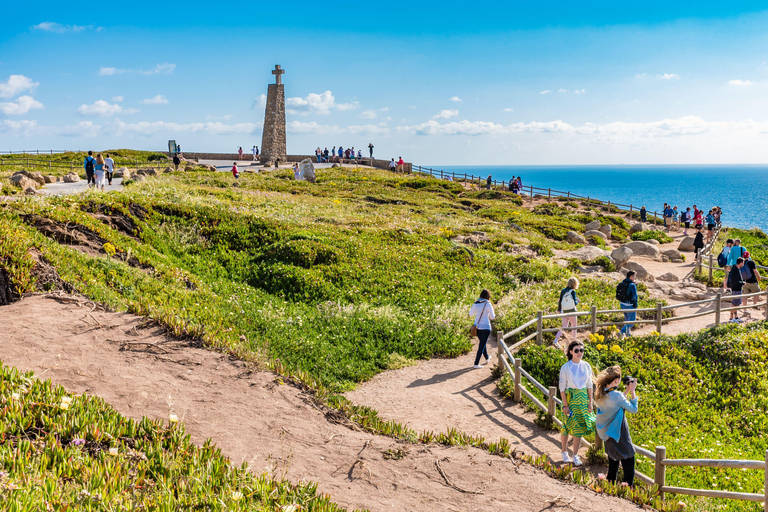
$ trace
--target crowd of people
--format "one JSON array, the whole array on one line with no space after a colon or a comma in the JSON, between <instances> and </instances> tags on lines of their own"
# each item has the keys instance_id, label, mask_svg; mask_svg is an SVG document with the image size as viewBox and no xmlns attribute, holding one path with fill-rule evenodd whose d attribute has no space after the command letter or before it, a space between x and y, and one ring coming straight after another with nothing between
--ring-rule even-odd
<instances>
[{"instance_id":1,"label":"crowd of people","mask_svg":"<svg viewBox=\"0 0 768 512\"><path fill-rule=\"evenodd\" d=\"M318 146L315 151L316 158L318 163L340 163L344 160L349 160L353 162L363 160L363 154L361 149L356 150L352 147L344 148L341 144L338 148L334 145L330 151L326 146L323 150ZM369 143L368 147L369 153L369 158L372 159L374 147L372 143Z\"/></svg>"},{"instance_id":2,"label":"crowd of people","mask_svg":"<svg viewBox=\"0 0 768 512\"><path fill-rule=\"evenodd\" d=\"M725 278L722 285L723 291L730 291L732 298L732 306L742 306L742 300L741 295L761 292L759 281L763 280L749 252L741 243L740 238L727 240L724 248L718 256L718 265L725 270ZM742 319L738 317L738 311L730 311L729 323L743 323ZM754 295L753 303L756 307L760 299ZM746 298L745 306L749 305L749 298Z\"/></svg>"},{"instance_id":3,"label":"crowd of people","mask_svg":"<svg viewBox=\"0 0 768 512\"><path fill-rule=\"evenodd\" d=\"M83 165L85 170L88 187L104 191L106 180L111 187L113 178L115 163L108 153L103 156L100 152L93 158L93 151L88 151L88 155L85 157Z\"/></svg>"}]
</instances>

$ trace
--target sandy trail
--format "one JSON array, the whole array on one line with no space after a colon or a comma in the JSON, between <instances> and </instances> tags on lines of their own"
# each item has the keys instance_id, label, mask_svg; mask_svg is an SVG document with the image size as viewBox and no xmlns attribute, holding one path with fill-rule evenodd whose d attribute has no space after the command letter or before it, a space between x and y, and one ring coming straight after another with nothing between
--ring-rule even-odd
<instances>
[{"instance_id":1,"label":"sandy trail","mask_svg":"<svg viewBox=\"0 0 768 512\"><path fill-rule=\"evenodd\" d=\"M0 351L1 361L65 386L71 392L98 395L127 417L168 418L170 411L179 415L196 444L210 437L235 464L248 461L252 470L298 481L319 481L319 490L343 506L373 510L543 511L555 497L575 497L574 510L609 511L639 510L633 503L600 495L581 487L564 484L531 467L472 448L411 444L354 430L331 422L292 385L281 384L274 374L255 370L239 360L165 337L161 328L146 325L142 318L127 314L102 312L83 305L63 304L44 296L32 296L0 309L3 326ZM447 390L456 379L445 380L439 390L429 386L413 388L435 393L429 399L411 403L415 411L449 399L454 407L483 391L490 410L495 408L490 382L476 385L483 371L464 374L463 396ZM477 409L456 410L438 426L474 425L470 432L509 435L509 430L488 428ZM447 486L435 467L436 459L455 484L484 494L465 494ZM409 454L401 460L385 460L382 453L391 448L405 449ZM547 434L523 435L528 443L542 443ZM507 425L510 418L492 413ZM450 363L439 359L426 364ZM391 379L392 372L379 377Z\"/></svg>"}]
</instances>

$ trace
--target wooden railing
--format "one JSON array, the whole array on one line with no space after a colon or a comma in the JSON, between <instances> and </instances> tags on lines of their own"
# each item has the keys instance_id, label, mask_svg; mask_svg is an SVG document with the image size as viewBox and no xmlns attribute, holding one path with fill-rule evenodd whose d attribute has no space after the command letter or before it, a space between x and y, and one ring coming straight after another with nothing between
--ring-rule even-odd
<instances>
[{"instance_id":1,"label":"wooden railing","mask_svg":"<svg viewBox=\"0 0 768 512\"><path fill-rule=\"evenodd\" d=\"M696 260L696 274L701 276L704 269L706 269L708 276L708 282L713 284L713 272L720 269L720 267L716 265L716 257L714 251L716 242L721 230L720 224L718 224L715 232L710 243L706 245L704 249L699 254ZM755 264L757 269L768 271L768 267Z\"/></svg>"},{"instance_id":2,"label":"wooden railing","mask_svg":"<svg viewBox=\"0 0 768 512\"><path fill-rule=\"evenodd\" d=\"M46 169L61 168L68 169L72 172L77 172L84 171L83 160L66 162L54 162L50 160L36 160L28 156L24 159L20 159L16 158L10 159L0 157L0 166L22 166L28 168L32 168L36 167ZM115 166L124 167L131 169L142 169L152 168L158 170L163 167L167 167L172 165L172 161L162 162L163 165L157 165L159 162L140 162L137 160L115 160Z\"/></svg>"},{"instance_id":3,"label":"wooden railing","mask_svg":"<svg viewBox=\"0 0 768 512\"><path fill-rule=\"evenodd\" d=\"M66 153L67 152L72 152L72 150L28 150L14 151L0 151L0 154L9 154L7 155L20 154L41 155Z\"/></svg>"},{"instance_id":4,"label":"wooden railing","mask_svg":"<svg viewBox=\"0 0 768 512\"><path fill-rule=\"evenodd\" d=\"M539 311L537 316L508 333L497 331L498 349L498 364L510 377L514 383L513 399L519 403L524 395L536 407L550 416L554 424L561 428L563 424L556 416L556 408L563 403L557 396L558 390L555 386L546 387L522 368L522 358L514 356L514 351L535 338L540 345L543 341L543 334L563 330L587 329L596 334L599 327L624 325L624 322L598 322L598 315L631 312L642 313L655 312L655 318L651 320L636 320L632 325L655 323L657 332L661 333L663 324L715 313L715 324L719 326L721 313L745 309L749 306L721 308L722 296L719 292L715 298L668 306L657 303L655 308L607 310L598 310L593 305L589 311L546 315ZM671 466L756 469L765 471L766 489L768 489L768 449L763 460L667 459L665 446L657 446L654 452L637 445L633 445L637 453L654 461L654 477L637 472L635 477L649 485L658 485L661 497L668 493L759 502L764 502L764 511L768 512L768 501L765 494L674 487L666 485L666 467ZM590 324L564 328L544 328L542 323L546 320L573 317L589 316ZM712 303L716 304L714 310L676 317L664 318L663 313L678 308ZM765 317L768 321L768 290L762 292L738 296L743 299L765 295ZM537 326L533 332L509 346L506 341L520 334L533 325ZM546 399L546 405L525 387L529 384L540 391ZM601 438L595 433L595 449L600 450L603 446ZM583 439L582 443L591 448L591 443Z\"/></svg>"}]
</instances>

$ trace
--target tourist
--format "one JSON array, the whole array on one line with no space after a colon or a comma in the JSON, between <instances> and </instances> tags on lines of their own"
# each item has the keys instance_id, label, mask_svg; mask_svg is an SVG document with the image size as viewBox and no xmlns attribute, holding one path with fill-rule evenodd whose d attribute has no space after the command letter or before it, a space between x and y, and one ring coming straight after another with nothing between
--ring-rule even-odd
<instances>
[{"instance_id":1,"label":"tourist","mask_svg":"<svg viewBox=\"0 0 768 512\"><path fill-rule=\"evenodd\" d=\"M87 182L87 186L91 187L94 180L94 167L96 162L92 155L93 153L92 151L88 151L88 155L85 158L84 162L84 166L86 174Z\"/></svg>"},{"instance_id":2,"label":"tourist","mask_svg":"<svg viewBox=\"0 0 768 512\"><path fill-rule=\"evenodd\" d=\"M331 158L335 158L336 154L336 147L334 146L330 154Z\"/></svg>"},{"instance_id":3,"label":"tourist","mask_svg":"<svg viewBox=\"0 0 768 512\"><path fill-rule=\"evenodd\" d=\"M353 160L355 160L356 156L355 150L353 146L350 150L350 158Z\"/></svg>"},{"instance_id":4,"label":"tourist","mask_svg":"<svg viewBox=\"0 0 768 512\"><path fill-rule=\"evenodd\" d=\"M95 178L94 179L94 185L97 190L99 189L104 190L105 172L105 162L103 156L100 154L98 154L95 160L94 171Z\"/></svg>"},{"instance_id":5,"label":"tourist","mask_svg":"<svg viewBox=\"0 0 768 512\"><path fill-rule=\"evenodd\" d=\"M584 352L584 344L580 341L572 341L568 346L567 354L568 361L561 367L559 375L559 387L561 396L563 413L563 427L561 431L561 438L562 460L566 463L572 462L576 466L581 466L582 463L578 455L582 437L590 434L594 431L595 421L595 416L593 412L593 373L591 365L582 359ZM570 458L567 449L569 435L573 438L573 458Z\"/></svg>"},{"instance_id":6,"label":"tourist","mask_svg":"<svg viewBox=\"0 0 768 512\"><path fill-rule=\"evenodd\" d=\"M674 214L673 210L669 204L668 206L665 202L665 207L663 212L665 228L667 233L671 231L673 215Z\"/></svg>"},{"instance_id":7,"label":"tourist","mask_svg":"<svg viewBox=\"0 0 768 512\"><path fill-rule=\"evenodd\" d=\"M256 161L258 156L258 148L254 145L252 148L252 161Z\"/></svg>"},{"instance_id":8,"label":"tourist","mask_svg":"<svg viewBox=\"0 0 768 512\"><path fill-rule=\"evenodd\" d=\"M721 219L722 211L721 207L717 206L714 209L714 217L717 224L719 224Z\"/></svg>"},{"instance_id":9,"label":"tourist","mask_svg":"<svg viewBox=\"0 0 768 512\"><path fill-rule=\"evenodd\" d=\"M329 151L326 146L323 152L323 158L326 163L329 161Z\"/></svg>"},{"instance_id":10,"label":"tourist","mask_svg":"<svg viewBox=\"0 0 768 512\"><path fill-rule=\"evenodd\" d=\"M405 173L405 163L402 157L400 155L398 162L397 161L398 171L401 172Z\"/></svg>"},{"instance_id":11,"label":"tourist","mask_svg":"<svg viewBox=\"0 0 768 512\"><path fill-rule=\"evenodd\" d=\"M174 154L173 161L174 167L175 165L175 170L178 170L179 164L180 166L181 161L178 155L179 154Z\"/></svg>"},{"instance_id":12,"label":"tourist","mask_svg":"<svg viewBox=\"0 0 768 512\"><path fill-rule=\"evenodd\" d=\"M518 176L516 182L517 190L520 191L521 191L523 186L522 183L521 176Z\"/></svg>"},{"instance_id":13,"label":"tourist","mask_svg":"<svg viewBox=\"0 0 768 512\"><path fill-rule=\"evenodd\" d=\"M341 163L341 159L342 159L344 155L344 151L342 147L340 146L338 150L339 163Z\"/></svg>"},{"instance_id":14,"label":"tourist","mask_svg":"<svg viewBox=\"0 0 768 512\"><path fill-rule=\"evenodd\" d=\"M299 180L301 179L301 172L298 163L294 163L293 167L294 175L294 179L298 181Z\"/></svg>"},{"instance_id":15,"label":"tourist","mask_svg":"<svg viewBox=\"0 0 768 512\"><path fill-rule=\"evenodd\" d=\"M321 163L322 161L322 151L319 146L318 146L315 151L316 157L316 161L317 163Z\"/></svg>"},{"instance_id":16,"label":"tourist","mask_svg":"<svg viewBox=\"0 0 768 512\"><path fill-rule=\"evenodd\" d=\"M181 149L180 145L177 145L176 151L177 149L177 154L181 155L182 152Z\"/></svg>"},{"instance_id":17,"label":"tourist","mask_svg":"<svg viewBox=\"0 0 768 512\"><path fill-rule=\"evenodd\" d=\"M105 161L105 168L107 180L109 185L111 186L114 172L115 163L113 159L111 158L109 154L106 154Z\"/></svg>"},{"instance_id":18,"label":"tourist","mask_svg":"<svg viewBox=\"0 0 768 512\"><path fill-rule=\"evenodd\" d=\"M645 206L642 206L640 210L640 222L644 223L647 222L647 211Z\"/></svg>"},{"instance_id":19,"label":"tourist","mask_svg":"<svg viewBox=\"0 0 768 512\"><path fill-rule=\"evenodd\" d=\"M620 303L621 310L638 309L638 296L636 284L636 271L630 270L626 273L626 278L617 285L616 290L616 298ZM624 312L624 325L620 331L620 337L630 337L633 323L636 319L636 311Z\"/></svg>"},{"instance_id":20,"label":"tourist","mask_svg":"<svg viewBox=\"0 0 768 512\"><path fill-rule=\"evenodd\" d=\"M681 219L684 225L684 235L688 236L688 229L690 228L690 224L692 219L691 207L687 207L686 211L681 214Z\"/></svg>"},{"instance_id":21,"label":"tourist","mask_svg":"<svg viewBox=\"0 0 768 512\"><path fill-rule=\"evenodd\" d=\"M579 301L575 291L579 285L579 280L575 277L571 277L567 282L566 287L561 290L560 296L557 309L557 313L576 313ZM571 327L576 327L577 323L577 316L568 316L562 318L562 329L557 332L553 344L557 349L562 349L559 343L560 337L565 334L564 329ZM575 341L577 338L577 331L573 330L573 337Z\"/></svg>"},{"instance_id":22,"label":"tourist","mask_svg":"<svg viewBox=\"0 0 768 512\"><path fill-rule=\"evenodd\" d=\"M486 180L486 187L489 191L491 189L492 183L492 175L488 175L487 179Z\"/></svg>"},{"instance_id":23,"label":"tourist","mask_svg":"<svg viewBox=\"0 0 768 512\"><path fill-rule=\"evenodd\" d=\"M744 251L743 256L744 260L744 265L741 270L741 272L744 283L742 288L743 294L747 294L759 293L761 290L759 283L761 277L757 269L754 261L752 260L748 251ZM753 296L753 305L757 306L760 299L758 296ZM749 305L749 298L746 298L745 305Z\"/></svg>"},{"instance_id":24,"label":"tourist","mask_svg":"<svg viewBox=\"0 0 768 512\"><path fill-rule=\"evenodd\" d=\"M512 176L508 183L509 191L512 193L516 182L516 180L515 176Z\"/></svg>"},{"instance_id":25,"label":"tourist","mask_svg":"<svg viewBox=\"0 0 768 512\"><path fill-rule=\"evenodd\" d=\"M479 364L481 355L485 356L486 364L490 359L486 347L491 331L491 320L495 319L495 314L493 306L490 302L490 292L486 289L482 289L479 299L474 302L469 311L469 316L474 316L475 320L473 325L476 329L479 342L478 349L474 363L473 369L480 369L484 367Z\"/></svg>"},{"instance_id":26,"label":"tourist","mask_svg":"<svg viewBox=\"0 0 768 512\"><path fill-rule=\"evenodd\" d=\"M713 210L710 210L707 215L705 220L707 225L707 244L711 241L713 234L716 222L713 214Z\"/></svg>"},{"instance_id":27,"label":"tourist","mask_svg":"<svg viewBox=\"0 0 768 512\"><path fill-rule=\"evenodd\" d=\"M680 228L679 215L678 207L674 205L673 210L673 226L676 230Z\"/></svg>"},{"instance_id":28,"label":"tourist","mask_svg":"<svg viewBox=\"0 0 768 512\"><path fill-rule=\"evenodd\" d=\"M727 256L727 261L726 265L732 267L735 263L738 258L743 258L743 253L746 249L741 245L741 240L737 238L733 240L733 245L730 250Z\"/></svg>"},{"instance_id":29,"label":"tourist","mask_svg":"<svg viewBox=\"0 0 768 512\"><path fill-rule=\"evenodd\" d=\"M727 283L728 275L730 271L731 266L728 266L728 258L734 242L732 239L727 239L725 245L722 250L717 260L720 267L724 269L725 274L722 289L723 287L724 292L727 288Z\"/></svg>"},{"instance_id":30,"label":"tourist","mask_svg":"<svg viewBox=\"0 0 768 512\"><path fill-rule=\"evenodd\" d=\"M372 143L369 143L368 147L369 151L369 156L372 160L373 157L373 154L374 146Z\"/></svg>"},{"instance_id":31,"label":"tourist","mask_svg":"<svg viewBox=\"0 0 768 512\"><path fill-rule=\"evenodd\" d=\"M695 257L697 259L699 254L705 245L704 241L703 228L700 226L696 226L697 233L694 238L694 244L693 242Z\"/></svg>"},{"instance_id":32,"label":"tourist","mask_svg":"<svg viewBox=\"0 0 768 512\"><path fill-rule=\"evenodd\" d=\"M389 162L389 167L390 171L397 172L397 165L394 158L392 158L390 164Z\"/></svg>"},{"instance_id":33,"label":"tourist","mask_svg":"<svg viewBox=\"0 0 768 512\"><path fill-rule=\"evenodd\" d=\"M240 160L242 160L243 152L242 147L239 147L238 151L239 159Z\"/></svg>"},{"instance_id":34,"label":"tourist","mask_svg":"<svg viewBox=\"0 0 768 512\"><path fill-rule=\"evenodd\" d=\"M232 174L233 174L234 178L239 179L239 178L240 173L237 166L237 162L233 162L233 166L231 170Z\"/></svg>"},{"instance_id":35,"label":"tourist","mask_svg":"<svg viewBox=\"0 0 768 512\"><path fill-rule=\"evenodd\" d=\"M629 400L617 389L622 379L621 366L611 366L599 374L595 380L596 389L595 394L595 402L597 406L596 422L597 434L604 442L604 449L609 461L606 479L611 482L617 482L619 463L623 470L623 482L632 487L634 483L635 467L635 450L630 434L625 412L636 414L638 410L638 398L636 393L637 379L633 378L626 378L626 387L629 394Z\"/></svg>"},{"instance_id":36,"label":"tourist","mask_svg":"<svg viewBox=\"0 0 768 512\"><path fill-rule=\"evenodd\" d=\"M741 272L741 270L744 265L744 258L738 257L728 275L727 282L733 296L732 303L732 307L736 307L741 306L742 302L741 298L744 281ZM729 323L740 323L743 321L738 318L738 311L732 310L730 313ZM733 247L731 251L731 255L735 252Z\"/></svg>"},{"instance_id":37,"label":"tourist","mask_svg":"<svg viewBox=\"0 0 768 512\"><path fill-rule=\"evenodd\" d=\"M697 209L695 205L694 206L694 225L697 230L700 227L704 228L703 227L703 213L701 210Z\"/></svg>"},{"instance_id":38,"label":"tourist","mask_svg":"<svg viewBox=\"0 0 768 512\"><path fill-rule=\"evenodd\" d=\"M358 150L357 156L358 160L362 161L362 151L360 150Z\"/></svg>"}]
</instances>

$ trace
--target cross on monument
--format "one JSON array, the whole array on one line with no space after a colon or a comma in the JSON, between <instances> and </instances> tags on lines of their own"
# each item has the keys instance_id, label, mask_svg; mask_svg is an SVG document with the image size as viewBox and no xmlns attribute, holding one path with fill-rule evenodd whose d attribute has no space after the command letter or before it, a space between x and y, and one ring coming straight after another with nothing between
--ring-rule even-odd
<instances>
[{"instance_id":1,"label":"cross on monument","mask_svg":"<svg viewBox=\"0 0 768 512\"><path fill-rule=\"evenodd\" d=\"M279 85L281 84L281 75L285 73L285 70L281 69L281 65L276 65L274 71L273 69L272 74L276 75L276 84Z\"/></svg>"}]
</instances>

